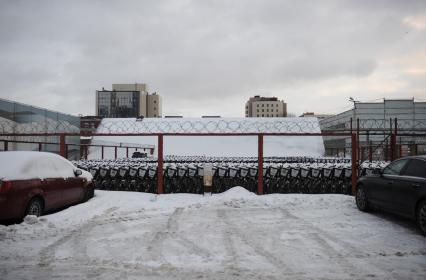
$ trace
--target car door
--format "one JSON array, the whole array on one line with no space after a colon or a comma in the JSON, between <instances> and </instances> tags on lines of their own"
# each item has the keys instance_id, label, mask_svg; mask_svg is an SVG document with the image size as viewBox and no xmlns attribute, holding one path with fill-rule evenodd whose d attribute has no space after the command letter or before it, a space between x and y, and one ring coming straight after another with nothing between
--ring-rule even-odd
<instances>
[{"instance_id":1,"label":"car door","mask_svg":"<svg viewBox=\"0 0 426 280\"><path fill-rule=\"evenodd\" d=\"M83 199L84 193L84 184L85 182L84 178L78 176L74 176L72 177L68 177L67 180L66 194L70 201L70 203L74 203L79 202Z\"/></svg>"},{"instance_id":2,"label":"car door","mask_svg":"<svg viewBox=\"0 0 426 280\"><path fill-rule=\"evenodd\" d=\"M391 163L385 168L380 176L373 176L369 178L368 194L367 194L372 203L383 208L389 209L393 209L393 194L395 185L398 184L399 177L401 172L405 166L408 162L408 159L400 159Z\"/></svg>"},{"instance_id":3,"label":"car door","mask_svg":"<svg viewBox=\"0 0 426 280\"><path fill-rule=\"evenodd\" d=\"M64 206L78 202L82 199L83 195L83 191L84 183L82 177L77 177L74 173L75 168L73 164L63 158L56 158L52 160L55 168L59 178L65 179L62 188L62 202Z\"/></svg>"},{"instance_id":4,"label":"car door","mask_svg":"<svg viewBox=\"0 0 426 280\"><path fill-rule=\"evenodd\" d=\"M43 192L43 196L45 205L45 210L53 209L61 206L62 200L62 185L64 181L58 182L58 178L55 178L55 172L52 163L48 160L43 159L38 161L34 166L34 168L37 168L37 173L41 175L40 186Z\"/></svg>"},{"instance_id":5,"label":"car door","mask_svg":"<svg viewBox=\"0 0 426 280\"><path fill-rule=\"evenodd\" d=\"M401 214L405 215L410 216L414 215L415 207L417 200L420 196L421 188L426 188L426 161L418 159L411 159L406 166L402 171L401 176L400 175L398 181L393 187L393 200L394 210Z\"/></svg>"}]
</instances>

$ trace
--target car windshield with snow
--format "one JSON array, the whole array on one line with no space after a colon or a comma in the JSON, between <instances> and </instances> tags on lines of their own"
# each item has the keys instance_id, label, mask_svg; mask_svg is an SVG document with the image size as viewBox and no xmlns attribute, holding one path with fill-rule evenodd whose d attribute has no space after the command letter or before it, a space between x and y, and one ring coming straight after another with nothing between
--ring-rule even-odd
<instances>
[{"instance_id":1,"label":"car windshield with snow","mask_svg":"<svg viewBox=\"0 0 426 280\"><path fill-rule=\"evenodd\" d=\"M33 215L40 216L45 212L64 207L87 200L94 196L94 188L92 182L92 177L89 172L76 168L73 164L64 158L53 153L41 152L0 152L0 220L20 219L27 215Z\"/></svg>"}]
</instances>

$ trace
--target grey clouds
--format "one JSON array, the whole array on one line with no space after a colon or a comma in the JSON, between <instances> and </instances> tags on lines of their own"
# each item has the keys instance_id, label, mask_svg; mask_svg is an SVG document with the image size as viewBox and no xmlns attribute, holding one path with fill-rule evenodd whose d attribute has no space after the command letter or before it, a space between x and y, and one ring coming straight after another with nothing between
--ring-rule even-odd
<instances>
[{"instance_id":1,"label":"grey clouds","mask_svg":"<svg viewBox=\"0 0 426 280\"><path fill-rule=\"evenodd\" d=\"M289 1L269 0L201 1L5 1L0 1L0 97L74 114L94 114L94 92L102 87L110 88L112 83L125 83L142 82L148 84L150 91L156 91L163 96L163 115L198 116L202 115L243 116L245 102L249 96L260 94L276 96L288 102L288 110L298 114L308 110L320 113L338 112L351 104L347 102L349 96L364 101L386 98L409 98L426 99L426 1Z\"/></svg>"}]
</instances>

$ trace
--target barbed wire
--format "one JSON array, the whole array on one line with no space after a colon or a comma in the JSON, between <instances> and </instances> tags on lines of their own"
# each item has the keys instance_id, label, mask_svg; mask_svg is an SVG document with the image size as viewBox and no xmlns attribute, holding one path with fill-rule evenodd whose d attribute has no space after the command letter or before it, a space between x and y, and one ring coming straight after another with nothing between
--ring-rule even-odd
<instances>
[{"instance_id":1,"label":"barbed wire","mask_svg":"<svg viewBox=\"0 0 426 280\"><path fill-rule=\"evenodd\" d=\"M359 119L359 128L364 129L375 130L373 129L382 130L389 130L395 126L395 119ZM397 129L406 131L415 130L426 130L426 119L397 119ZM345 129L347 130L351 128L351 121L346 118L338 118L340 119L320 121L321 129L324 130L339 130ZM356 120L352 122L352 129L356 131L358 124Z\"/></svg>"},{"instance_id":2,"label":"barbed wire","mask_svg":"<svg viewBox=\"0 0 426 280\"><path fill-rule=\"evenodd\" d=\"M174 120L166 119L145 119L140 121L133 119L104 119L99 126L97 132L100 133L187 133L319 133L320 129L318 121L312 118L266 119L225 119L178 119Z\"/></svg>"},{"instance_id":3,"label":"barbed wire","mask_svg":"<svg viewBox=\"0 0 426 280\"><path fill-rule=\"evenodd\" d=\"M349 130L351 127L351 122L342 120L329 121L325 123L321 122L321 129L318 121L314 118L272 118L268 119L254 118L229 119L225 118L209 119L197 119L145 119L141 120L133 119L104 119L99 126L96 132L99 133L170 133L302 133L319 133L323 130ZM4 118L0 117L0 134L14 133L19 134L44 133L80 133L80 128L76 125L65 120L54 120L46 118L40 122L20 123ZM359 125L360 129L381 130L390 130L394 125L394 119L359 119ZM399 131L422 130L426 131L426 119L397 119L397 127ZM356 130L357 122L352 122L352 128Z\"/></svg>"},{"instance_id":4,"label":"barbed wire","mask_svg":"<svg viewBox=\"0 0 426 280\"><path fill-rule=\"evenodd\" d=\"M3 134L11 133L20 134L43 133L80 133L79 127L64 120L58 120L58 121L46 118L39 122L21 123L15 122L11 120L4 118L0 117L0 134L5 133ZM56 142L58 141L57 137L53 136L1 136L0 138L3 140L13 140L18 141L20 140L40 142ZM77 142L77 138L72 141L72 139L68 140L72 142Z\"/></svg>"}]
</instances>

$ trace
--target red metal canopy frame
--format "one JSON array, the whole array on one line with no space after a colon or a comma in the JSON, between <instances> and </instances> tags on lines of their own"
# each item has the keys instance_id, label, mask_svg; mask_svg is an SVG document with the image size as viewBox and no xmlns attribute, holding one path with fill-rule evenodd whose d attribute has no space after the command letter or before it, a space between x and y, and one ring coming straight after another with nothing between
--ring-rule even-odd
<instances>
[{"instance_id":1,"label":"red metal canopy frame","mask_svg":"<svg viewBox=\"0 0 426 280\"><path fill-rule=\"evenodd\" d=\"M164 136L256 136L258 139L258 175L257 194L262 195L263 193L263 156L264 136L281 136L285 137L302 136L351 136L352 180L352 193L354 196L356 188L358 164L357 163L357 133L341 132L323 132L321 133L95 133L91 134L83 133L33 133L29 134L15 133L10 133L0 134L0 136L18 136L22 137L31 136L59 136L60 154L66 158L66 137L69 136L157 136L158 141L157 178L157 194L164 194L163 175L164 156L163 153L163 140Z\"/></svg>"}]
</instances>

